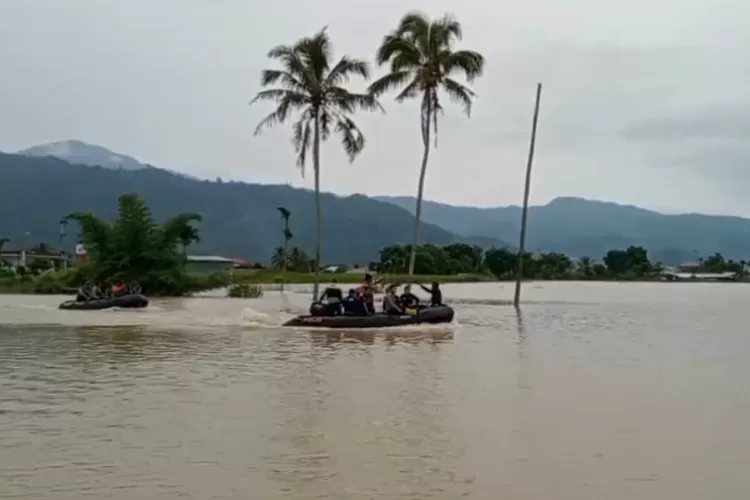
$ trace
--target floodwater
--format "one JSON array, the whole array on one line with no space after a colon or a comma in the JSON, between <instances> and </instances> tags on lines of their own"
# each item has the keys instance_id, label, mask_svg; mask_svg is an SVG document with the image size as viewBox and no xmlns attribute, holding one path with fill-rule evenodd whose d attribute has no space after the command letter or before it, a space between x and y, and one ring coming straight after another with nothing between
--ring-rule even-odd
<instances>
[{"instance_id":1,"label":"floodwater","mask_svg":"<svg viewBox=\"0 0 750 500\"><path fill-rule=\"evenodd\" d=\"M527 283L521 316L504 302L512 296L511 284L449 285L444 293L457 309L457 324L369 331L308 331L277 326L291 313L302 310L310 295L299 289L250 301L212 297L157 301L146 311L70 312L55 309L63 297L0 296L0 497L46 500L111 499L363 499L663 500L748 499L750 490L750 286L734 284Z\"/></svg>"}]
</instances>

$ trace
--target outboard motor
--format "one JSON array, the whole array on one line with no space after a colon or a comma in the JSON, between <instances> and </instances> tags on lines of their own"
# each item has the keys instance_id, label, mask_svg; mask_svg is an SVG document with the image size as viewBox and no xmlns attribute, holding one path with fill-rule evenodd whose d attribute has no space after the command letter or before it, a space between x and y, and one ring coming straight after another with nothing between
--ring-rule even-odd
<instances>
[{"instance_id":1,"label":"outboard motor","mask_svg":"<svg viewBox=\"0 0 750 500\"><path fill-rule=\"evenodd\" d=\"M309 311L309 315L316 317L326 316L328 309L326 305L319 301L316 301L311 304Z\"/></svg>"}]
</instances>

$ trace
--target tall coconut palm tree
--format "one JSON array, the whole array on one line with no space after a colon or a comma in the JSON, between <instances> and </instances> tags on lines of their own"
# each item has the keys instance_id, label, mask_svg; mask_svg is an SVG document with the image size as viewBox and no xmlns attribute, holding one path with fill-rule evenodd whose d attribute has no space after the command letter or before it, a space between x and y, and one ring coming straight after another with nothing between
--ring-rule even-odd
<instances>
[{"instance_id":1,"label":"tall coconut palm tree","mask_svg":"<svg viewBox=\"0 0 750 500\"><path fill-rule=\"evenodd\" d=\"M455 79L456 75L463 73L467 81L471 82L482 74L484 66L484 57L476 51L454 50L455 43L463 37L460 22L448 15L434 21L422 13L414 12L405 15L395 30L385 36L376 54L377 65L390 64L390 72L370 85L370 92L378 96L390 90L401 89L395 99L398 103L418 97L421 101L421 133L424 150L419 178L412 247L409 264L409 276L413 275L418 246L424 183L430 153L431 133L437 147L438 115L443 110L439 93L443 92L452 100L462 105L466 114L470 116L471 108L475 93L469 88Z\"/></svg>"},{"instance_id":2,"label":"tall coconut palm tree","mask_svg":"<svg viewBox=\"0 0 750 500\"><path fill-rule=\"evenodd\" d=\"M297 164L303 175L308 154L312 148L316 213L316 245L314 270L315 276L313 294L317 298L319 286L319 272L322 255L322 210L320 196L320 145L334 133L339 134L343 148L352 162L365 146L365 137L350 116L357 110L374 111L383 109L371 94L351 92L344 87L352 76L359 76L366 80L369 78L369 65L365 61L345 56L334 62L332 43L325 28L311 37L304 38L291 45L282 45L269 50L268 57L279 62L282 69L268 69L263 71L261 77L261 87L278 86L259 91L251 103L268 100L276 103L276 109L260 122L255 131L256 135L269 126L285 123L291 114L297 114L293 127L293 142L297 156Z\"/></svg>"}]
</instances>

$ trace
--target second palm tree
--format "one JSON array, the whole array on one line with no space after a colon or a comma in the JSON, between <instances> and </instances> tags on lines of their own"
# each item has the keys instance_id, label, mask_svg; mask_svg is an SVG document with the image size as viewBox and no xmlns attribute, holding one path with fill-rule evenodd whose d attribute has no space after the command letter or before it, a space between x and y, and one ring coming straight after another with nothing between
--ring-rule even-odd
<instances>
[{"instance_id":1,"label":"second palm tree","mask_svg":"<svg viewBox=\"0 0 750 500\"><path fill-rule=\"evenodd\" d=\"M461 24L449 15L434 21L421 13L409 13L403 17L395 30L384 37L376 56L379 66L390 61L390 72L372 84L369 90L375 95L380 95L390 90L400 88L400 92L396 97L397 103L414 98L421 98L421 132L424 149L419 179L413 236L408 272L413 276L418 246L424 185L430 150L431 132L434 131L436 144L438 114L442 109L438 91L442 90L450 98L463 106L466 114L470 114L474 92L454 79L453 75L463 73L469 82L480 76L484 67L484 57L477 52L465 50L454 50L454 43L462 38Z\"/></svg>"}]
</instances>

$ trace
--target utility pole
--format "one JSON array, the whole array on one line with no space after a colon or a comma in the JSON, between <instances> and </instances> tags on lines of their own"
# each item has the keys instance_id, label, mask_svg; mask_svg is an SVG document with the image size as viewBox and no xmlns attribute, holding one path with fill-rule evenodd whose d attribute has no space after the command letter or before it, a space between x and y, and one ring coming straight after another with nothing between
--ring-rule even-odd
<instances>
[{"instance_id":1,"label":"utility pole","mask_svg":"<svg viewBox=\"0 0 750 500\"><path fill-rule=\"evenodd\" d=\"M516 273L516 282L513 306L519 309L520 303L521 285L523 274L523 256L525 252L525 245L529 196L530 194L531 173L534 155L538 119L542 88L542 83L537 84L535 105L530 143L526 172L521 224L519 248L517 260Z\"/></svg>"}]
</instances>

